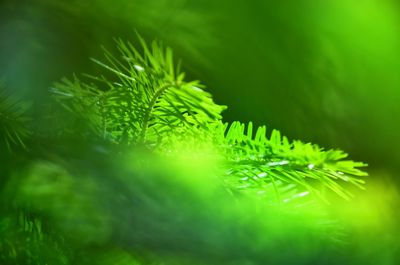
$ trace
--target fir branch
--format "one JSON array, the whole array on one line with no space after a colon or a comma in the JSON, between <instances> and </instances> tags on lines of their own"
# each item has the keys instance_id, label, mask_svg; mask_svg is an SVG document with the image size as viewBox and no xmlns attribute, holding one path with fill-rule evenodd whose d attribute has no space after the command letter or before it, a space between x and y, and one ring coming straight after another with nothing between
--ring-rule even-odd
<instances>
[{"instance_id":1,"label":"fir branch","mask_svg":"<svg viewBox=\"0 0 400 265\"><path fill-rule=\"evenodd\" d=\"M205 142L212 145L221 151L225 160L226 175L222 178L237 190L252 190L260 193L275 194L278 202L286 201L312 193L324 199L322 189L326 188L346 199L352 196L346 187L346 182L362 189L364 181L361 177L368 175L358 168L366 165L346 159L347 154L339 150L325 150L315 145L298 141L290 142L275 129L267 139L265 125L255 130L251 122L247 126L237 121L228 126L223 124L221 114L225 107L214 103L210 95L202 89L202 85L197 81L188 82L184 80L185 75L180 70L180 66L174 66L171 48L164 48L159 42L153 42L150 48L139 35L139 40L142 46L143 55L130 43L116 40L119 58L104 48L105 62L94 59L91 60L106 71L106 77L102 75L85 75L90 83L81 81L76 76L71 82L68 78L56 84L52 90L55 97L67 110L85 120L98 136L116 143L139 144L169 152L178 143L192 138L194 142Z\"/></svg>"},{"instance_id":2,"label":"fir branch","mask_svg":"<svg viewBox=\"0 0 400 265\"><path fill-rule=\"evenodd\" d=\"M304 196L311 192L322 198L321 185L336 193L346 199L350 199L352 195L343 185L347 183L363 188L364 181L361 177L367 176L368 174L358 168L367 166L366 164L349 160L344 160L348 155L340 150L325 150L314 144L297 141L290 142L284 135L283 138L278 130L273 130L269 139L266 135L266 126L258 127L253 137L253 126L251 122L247 125L247 131L245 124L238 122L233 122L225 131L225 138L222 144L228 163L228 175L233 175L238 179L238 187L248 188L252 186L272 186L276 193L283 187L294 184L299 190L296 196L300 194Z\"/></svg>"},{"instance_id":3,"label":"fir branch","mask_svg":"<svg viewBox=\"0 0 400 265\"><path fill-rule=\"evenodd\" d=\"M157 101L162 95L166 90L174 86L174 84L165 84L165 85L156 90L156 91L151 100L146 110L141 128L140 134L139 137L139 142L144 142L145 140L146 135L152 112L155 106Z\"/></svg>"},{"instance_id":4,"label":"fir branch","mask_svg":"<svg viewBox=\"0 0 400 265\"><path fill-rule=\"evenodd\" d=\"M27 116L28 104L21 102L17 100L13 97L6 94L5 90L2 84L0 82L0 136L4 139L2 139L6 145L8 150L11 151L13 145L20 146L26 149L25 141L31 133L27 125L29 119Z\"/></svg>"},{"instance_id":5,"label":"fir branch","mask_svg":"<svg viewBox=\"0 0 400 265\"><path fill-rule=\"evenodd\" d=\"M0 260L1 264L33 264L37 265L44 264L70 264L68 261L68 248L64 243L64 239L49 227L42 219L35 216L24 211L18 211L0 218Z\"/></svg>"},{"instance_id":6,"label":"fir branch","mask_svg":"<svg viewBox=\"0 0 400 265\"><path fill-rule=\"evenodd\" d=\"M165 48L160 44L154 41L150 49L143 39L139 36L144 53L143 57L130 43L116 40L121 59L117 58L104 48L106 63L92 58L92 61L108 71L108 78L101 76L85 75L91 83L86 83L74 77L73 81L64 78L61 83L57 83L52 89L55 98L68 110L80 116L89 123L95 132L102 132L103 138L108 138L117 143L127 142L136 144L141 143L148 145L160 144L173 134L190 134L195 135L199 128L205 128L210 124L221 119L220 113L226 107L215 104L212 100L210 95L199 87L203 87L196 81L184 82L184 74L179 71L179 64L176 68L173 62L171 49Z\"/></svg>"}]
</instances>

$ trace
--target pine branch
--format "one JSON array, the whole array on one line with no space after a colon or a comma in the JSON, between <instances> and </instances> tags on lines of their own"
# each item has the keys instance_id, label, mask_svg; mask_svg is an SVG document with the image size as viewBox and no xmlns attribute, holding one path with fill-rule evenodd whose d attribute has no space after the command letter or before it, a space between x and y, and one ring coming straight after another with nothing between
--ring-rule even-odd
<instances>
[{"instance_id":1,"label":"pine branch","mask_svg":"<svg viewBox=\"0 0 400 265\"><path fill-rule=\"evenodd\" d=\"M260 186L274 190L278 195L281 189L287 189L289 184L300 190L291 197L306 196L310 191L323 199L321 186L329 189L346 199L350 199L352 195L343 185L347 183L363 188L364 181L361 177L368 175L358 168L367 166L366 164L345 159L348 155L340 150L325 150L313 144L296 141L291 142L277 130L272 131L270 138L266 138L266 126L259 127L253 137L253 126L251 122L247 126L239 122L234 122L226 130L223 145L228 163L228 175L234 175L237 186L248 189ZM286 200L291 199L286 196Z\"/></svg>"},{"instance_id":2,"label":"pine branch","mask_svg":"<svg viewBox=\"0 0 400 265\"><path fill-rule=\"evenodd\" d=\"M337 233L341 230L331 220L321 203L306 195L313 194L325 200L324 190L335 193L346 199L352 198L346 183L363 188L365 172L358 169L366 164L345 160L348 155L339 150L325 150L315 145L298 141L291 142L274 129L268 138L265 125L254 130L252 123L246 125L237 121L229 125L223 123L221 113L226 107L215 104L211 96L198 81L185 81L185 76L173 62L172 51L155 42L149 48L139 36L143 51L143 55L129 43L117 40L117 47L120 54L117 58L105 49L105 61L91 60L103 70L100 74L84 75L83 80L75 76L71 79L65 78L51 89L53 95L63 108L79 121L83 121L87 130L106 142L126 146L140 146L168 157L165 161L181 161L186 164L201 162L195 159L179 160L188 151L181 147L184 141L189 147L190 155L205 155L207 159L211 157L219 169L208 168L196 177L203 177L202 182L185 185L184 178L175 179L180 172L168 172L171 163L162 164L140 152L129 159L129 166L124 163L115 165L109 155L89 152L83 163L71 162L70 167L77 171L73 174L56 164L39 163L10 186L19 199L18 203L33 213L40 213L56 224L61 237L48 233L42 233L41 219L27 219L1 232L7 242L0 240L0 248L8 255L0 256L0 260L15 262L18 257L33 264L44 260L36 255L44 252L48 243L53 246L53 240L67 243L82 248L108 240L114 236L125 239L128 245L138 243L145 248L157 252L152 246L152 239L168 240L179 231L182 223L179 215L187 203L175 204L189 197L199 189L205 189L207 180L221 180L233 194L255 194L263 198L262 211L272 210L266 217L272 226L275 219L269 215L279 213L288 218L311 217L316 223L316 227L328 230L327 236L339 240L339 236L331 235L330 231ZM0 105L11 118L4 128L12 128L11 141L22 143L24 112L4 99ZM258 198L242 201L239 208L232 206L229 218L233 228L243 228L234 222L243 215L243 210L254 209L250 216L258 217ZM187 211L186 231L192 231L193 235L183 237L180 245L184 246L195 238L201 237L202 233L191 227L193 205L189 204ZM159 231L160 225L149 220L158 220L172 212L178 215L178 219ZM231 243L232 253L249 246L236 240L223 240L221 244L224 248ZM69 249L60 248L55 243L54 248L55 257L69 262ZM133 228L148 232L152 237L137 235L125 236L133 224ZM109 254L136 262L135 257L121 251ZM232 197L223 188L220 195L226 196L219 206L229 204ZM201 195L192 196L200 196L198 209L204 209L210 202ZM199 214L200 220L216 225L209 215ZM121 216L122 222L115 223L122 229L112 227L114 219L107 216ZM106 195L107 207L98 207L99 198ZM28 228L16 235L8 233L16 227ZM87 178L85 173L87 164L94 165ZM174 252L176 247L169 248L169 241L165 241L165 249ZM183 171L186 177L192 169L201 170L193 166ZM184 190L184 196L176 196L175 189ZM139 163L133 172L126 172L133 164ZM261 218L257 221L262 228L265 220ZM243 229L253 230L247 222ZM218 202L218 198L212 196L207 198ZM224 230L226 224L216 222ZM231 229L227 229L225 237L231 234ZM267 233L273 231L273 227L267 227ZM134 215L125 214L133 209ZM19 239L20 234L25 241L21 243ZM162 192L156 189L163 184ZM121 196L114 196L117 189ZM78 135L89 135L79 131ZM129 224L128 231L123 224ZM206 224L206 233L210 233ZM201 149L202 145L210 148ZM247 208L249 201L252 207Z\"/></svg>"},{"instance_id":3,"label":"pine branch","mask_svg":"<svg viewBox=\"0 0 400 265\"><path fill-rule=\"evenodd\" d=\"M67 109L87 121L97 134L118 143L124 142L128 143L152 145L159 144L166 140L173 134L196 135L199 129L205 129L209 124L221 119L220 113L226 107L217 105L213 102L210 95L201 89L198 81L185 82L183 73L173 64L172 51L168 48L164 49L161 44L153 42L151 48L139 37L144 53L143 57L130 43L116 40L121 59L118 59L105 49L106 62L91 59L97 64L106 70L111 77L85 75L91 83L86 83L75 77L72 81L65 79L55 85L52 91L57 100Z\"/></svg>"},{"instance_id":4,"label":"pine branch","mask_svg":"<svg viewBox=\"0 0 400 265\"><path fill-rule=\"evenodd\" d=\"M18 211L19 212L0 217L0 264L67 264L68 256L68 249L65 245L62 238L53 231L49 231L49 227L43 224L43 221L39 218L24 212Z\"/></svg>"},{"instance_id":5,"label":"pine branch","mask_svg":"<svg viewBox=\"0 0 400 265\"><path fill-rule=\"evenodd\" d=\"M5 90L0 83L0 134L9 151L11 151L13 145L20 146L26 149L25 141L29 136L31 134L28 128L27 124L29 120L27 116L28 104L18 101L11 96L6 94Z\"/></svg>"},{"instance_id":6,"label":"pine branch","mask_svg":"<svg viewBox=\"0 0 400 265\"><path fill-rule=\"evenodd\" d=\"M52 90L55 97L65 108L88 123L90 128L101 138L110 140L115 143L139 144L169 152L181 141L204 142L213 146L223 154L227 174L222 179L238 190L249 190L268 195L275 194L275 200L282 202L305 196L311 193L323 198L323 190L326 188L346 199L352 196L345 186L346 182L362 189L364 181L361 177L368 175L358 168L366 165L346 159L347 154L339 150L325 150L315 145L298 141L289 142L286 137L282 137L279 131L273 129L271 136L267 139L265 126L258 128L254 133L252 122L246 126L238 121L228 126L223 124L221 114L225 107L215 104L209 94L203 90L203 86L197 81L188 82L184 80L185 75L180 70L180 65L174 66L171 50L154 41L150 48L139 35L143 55L128 42L116 41L120 56L116 57L104 48L105 62L94 59L91 60L106 71L105 75L85 75L90 82L84 82L75 77L72 81L66 79L56 84Z\"/></svg>"}]
</instances>

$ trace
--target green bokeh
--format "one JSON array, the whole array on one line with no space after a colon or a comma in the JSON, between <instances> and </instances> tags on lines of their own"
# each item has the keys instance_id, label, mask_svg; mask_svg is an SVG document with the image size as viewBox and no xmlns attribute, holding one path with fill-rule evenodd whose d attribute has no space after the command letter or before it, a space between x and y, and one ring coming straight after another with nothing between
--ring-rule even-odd
<instances>
[{"instance_id":1,"label":"green bokeh","mask_svg":"<svg viewBox=\"0 0 400 265\"><path fill-rule=\"evenodd\" d=\"M279 128L290 137L313 141L329 147L339 146L352 153L355 158L368 162L373 167L397 168L400 158L397 151L400 147L395 139L400 130L396 119L400 114L398 104L400 97L400 78L398 73L400 54L399 5L394 1L312 1L308 0L279 2L273 1L186 1L182 0L162 1L157 0L143 1L59 1L38 0L32 1L5 1L1 6L1 18L0 34L2 39L0 57L2 74L13 89L22 90L39 101L43 100L50 85L64 75L68 76L73 72L90 72L89 57L99 57L102 53L98 46L113 47L112 37L132 39L134 28L149 39L158 38L174 48L176 54L183 59L185 68L194 78L203 80L218 102L230 106L225 115L227 120L253 120L257 124L266 124L272 128Z\"/></svg>"},{"instance_id":2,"label":"green bokeh","mask_svg":"<svg viewBox=\"0 0 400 265\"><path fill-rule=\"evenodd\" d=\"M48 88L56 81L73 73L93 72L89 57L102 57L101 44L112 50L114 36L135 41L134 29L148 39L158 38L173 48L176 56L183 59L184 68L190 78L200 79L214 96L216 102L230 106L224 116L226 120L252 121L258 125L265 124L271 129L276 127L291 138L314 142L327 147L339 147L350 153L351 158L369 163L372 181L367 186L367 196L361 197L360 210L351 215L352 209L342 208L345 221L353 220L355 239L352 246L361 250L355 260L363 260L381 253L378 259L370 259L370 263L393 264L398 248L394 236L400 234L395 224L399 202L398 195L400 155L400 143L397 139L400 132L400 4L394 0L343 0L235 1L137 0L91 1L43 0L27 1L3 0L0 4L0 76L6 81L8 89L33 102L32 115L42 116L44 103L48 101ZM125 252L117 248L114 252L124 258ZM371 244L375 237L381 238Z\"/></svg>"}]
</instances>

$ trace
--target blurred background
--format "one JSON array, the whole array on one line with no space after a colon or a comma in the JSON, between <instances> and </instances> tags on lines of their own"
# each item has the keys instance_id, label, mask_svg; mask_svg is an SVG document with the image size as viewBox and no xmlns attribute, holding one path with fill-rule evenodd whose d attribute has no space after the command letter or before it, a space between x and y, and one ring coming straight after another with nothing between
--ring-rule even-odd
<instances>
[{"instance_id":1,"label":"blurred background","mask_svg":"<svg viewBox=\"0 0 400 265\"><path fill-rule=\"evenodd\" d=\"M133 41L135 29L148 40L157 39L172 47L177 58L182 58L183 68L191 79L200 79L214 96L215 102L229 106L224 117L226 121L240 120L279 129L291 139L299 139L316 143L327 148L340 148L351 154L351 159L368 162L370 175L366 191L358 196L345 218L352 216L355 229L355 241L362 236L369 250L358 254L370 257L375 264L396 264L399 210L400 160L400 103L400 3L396 0L298 0L276 1L263 0L243 1L147 0L82 1L76 0L1 0L0 5L0 74L11 91L33 103L32 115L43 115L42 105L48 100L48 88L63 76L71 77L72 73L94 72L89 57L102 58L101 45L112 49L114 37Z\"/></svg>"}]
</instances>

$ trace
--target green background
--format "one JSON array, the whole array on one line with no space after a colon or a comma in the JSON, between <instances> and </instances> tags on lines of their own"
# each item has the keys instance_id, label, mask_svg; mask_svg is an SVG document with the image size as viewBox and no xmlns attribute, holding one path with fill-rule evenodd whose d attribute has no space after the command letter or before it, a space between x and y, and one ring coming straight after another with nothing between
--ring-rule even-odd
<instances>
[{"instance_id":1,"label":"green background","mask_svg":"<svg viewBox=\"0 0 400 265\"><path fill-rule=\"evenodd\" d=\"M353 158L366 161L374 168L398 168L400 141L396 140L399 132L400 101L400 15L398 2L387 0L351 1L347 0L331 1L306 0L286 1L211 1L158 0L126 1L55 1L38 0L34 1L2 1L0 17L0 68L1 74L11 89L21 91L36 102L43 100L49 87L62 76L91 71L90 57L101 57L100 45L112 48L114 36L133 40L133 31L137 30L148 39L156 38L173 47L177 57L182 58L184 68L191 78L203 80L218 103L230 106L225 115L226 120L253 121L257 124L266 124L271 128L278 128L291 138L315 142L327 147L340 147L351 153Z\"/></svg>"},{"instance_id":2,"label":"green background","mask_svg":"<svg viewBox=\"0 0 400 265\"><path fill-rule=\"evenodd\" d=\"M399 186L400 146L400 41L400 3L394 0L339 0L235 1L135 0L91 1L69 0L44 0L28 1L2 0L0 4L0 74L10 90L33 103L32 115L43 115L42 105L49 100L48 90L54 82L73 73L94 72L90 57L102 58L101 44L112 50L114 36L133 41L135 29L148 40L157 39L172 47L177 57L182 59L184 69L191 79L200 79L206 85L217 103L230 106L224 116L226 121L240 120L279 129L290 138L313 142L328 148L340 148L351 154L351 158L368 163L370 175L366 193L347 214L354 217L356 238L362 234L359 254L370 258L371 263L392 264L396 240L399 202ZM366 226L357 226L361 217Z\"/></svg>"}]
</instances>

